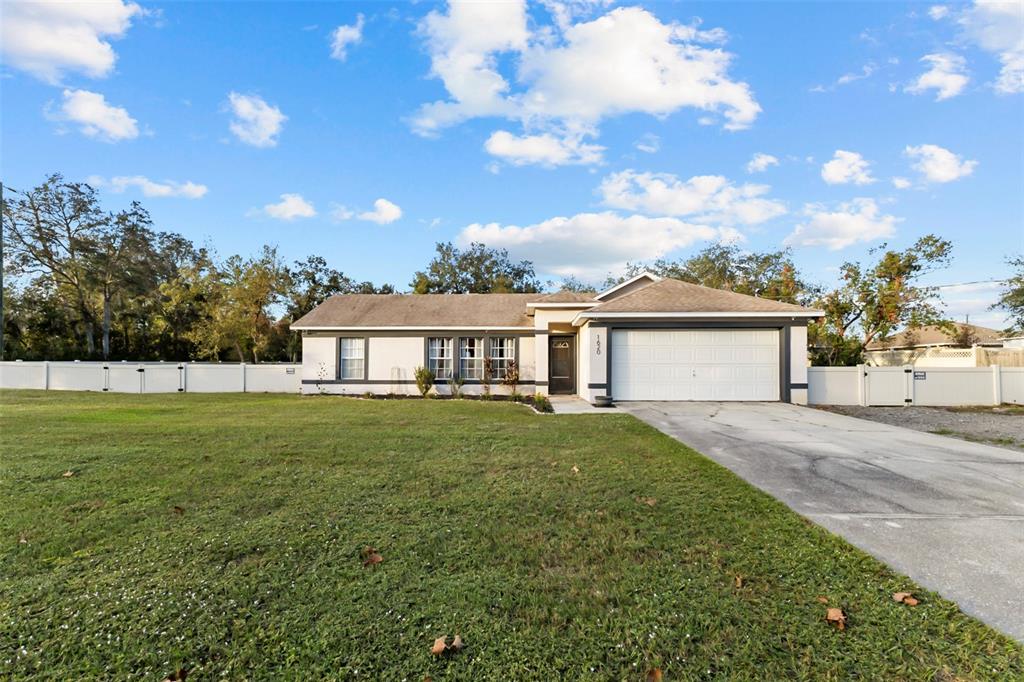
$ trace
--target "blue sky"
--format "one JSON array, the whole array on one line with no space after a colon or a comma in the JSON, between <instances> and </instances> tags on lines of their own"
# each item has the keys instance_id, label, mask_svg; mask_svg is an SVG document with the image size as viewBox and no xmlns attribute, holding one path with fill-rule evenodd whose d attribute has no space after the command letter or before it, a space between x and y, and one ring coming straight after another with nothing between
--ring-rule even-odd
<instances>
[{"instance_id":1,"label":"blue sky","mask_svg":"<svg viewBox=\"0 0 1024 682\"><path fill-rule=\"evenodd\" d=\"M618 3L586 0L460 4L209 2L127 3L3 3L1 171L5 183L23 189L53 172L98 184L110 209L139 198L162 229L177 231L224 254L255 252L263 242L276 244L288 260L318 253L350 276L403 286L431 259L434 242L481 240L533 261L545 279L571 274L598 282L627 262L684 256L720 239L761 251L789 246L807 278L829 285L842 261L862 258L882 241L901 248L930 231L954 241L954 266L932 278L934 285L975 282L1007 276L1003 258L1024 251L1024 13L1021 4L833 3ZM999 285L986 282L942 289L950 315L999 327L1004 317L986 310Z\"/></svg>"}]
</instances>

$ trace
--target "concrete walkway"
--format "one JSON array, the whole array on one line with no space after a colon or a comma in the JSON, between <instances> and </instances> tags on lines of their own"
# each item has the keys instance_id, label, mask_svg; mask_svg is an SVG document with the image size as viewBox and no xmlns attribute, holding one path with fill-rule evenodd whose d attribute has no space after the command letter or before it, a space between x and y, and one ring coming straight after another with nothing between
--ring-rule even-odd
<instances>
[{"instance_id":1,"label":"concrete walkway","mask_svg":"<svg viewBox=\"0 0 1024 682\"><path fill-rule=\"evenodd\" d=\"M618 410L628 412L699 451L807 517L927 587L958 603L962 610L1024 642L1024 453L782 403L617 403Z\"/></svg>"},{"instance_id":2,"label":"concrete walkway","mask_svg":"<svg viewBox=\"0 0 1024 682\"><path fill-rule=\"evenodd\" d=\"M549 398L555 414L617 414L616 408L597 408L585 400L576 396L549 396Z\"/></svg>"}]
</instances>

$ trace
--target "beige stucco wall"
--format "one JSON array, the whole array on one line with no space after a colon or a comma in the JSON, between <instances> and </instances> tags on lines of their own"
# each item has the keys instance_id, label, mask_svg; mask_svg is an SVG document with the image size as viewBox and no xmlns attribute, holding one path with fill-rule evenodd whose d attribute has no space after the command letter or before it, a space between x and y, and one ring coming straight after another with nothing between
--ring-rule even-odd
<instances>
[{"instance_id":1,"label":"beige stucco wall","mask_svg":"<svg viewBox=\"0 0 1024 682\"><path fill-rule=\"evenodd\" d=\"M807 377L808 362L807 345L807 326L794 326L790 328L790 383L795 384L806 384L808 380Z\"/></svg>"},{"instance_id":2,"label":"beige stucco wall","mask_svg":"<svg viewBox=\"0 0 1024 682\"><path fill-rule=\"evenodd\" d=\"M329 336L319 337L303 336L302 343L303 352L302 373L302 380L311 380L334 379L337 375L338 346L337 337Z\"/></svg>"},{"instance_id":3,"label":"beige stucco wall","mask_svg":"<svg viewBox=\"0 0 1024 682\"><path fill-rule=\"evenodd\" d=\"M414 380L415 367L424 365L424 337L369 337L368 342L368 379L372 381L388 381L395 382Z\"/></svg>"}]
</instances>

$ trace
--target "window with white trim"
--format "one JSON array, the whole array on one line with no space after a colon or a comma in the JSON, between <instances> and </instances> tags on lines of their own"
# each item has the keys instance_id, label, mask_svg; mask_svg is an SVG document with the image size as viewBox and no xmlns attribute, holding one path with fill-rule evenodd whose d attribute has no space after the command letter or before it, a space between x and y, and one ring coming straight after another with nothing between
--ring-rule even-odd
<instances>
[{"instance_id":1,"label":"window with white trim","mask_svg":"<svg viewBox=\"0 0 1024 682\"><path fill-rule=\"evenodd\" d=\"M364 380L364 353L365 341L362 337L340 338L340 359L341 367L340 378L344 380Z\"/></svg>"},{"instance_id":2,"label":"window with white trim","mask_svg":"<svg viewBox=\"0 0 1024 682\"><path fill-rule=\"evenodd\" d=\"M451 338L437 337L428 338L427 358L428 368L434 375L436 379L440 379L447 380L452 378L453 344Z\"/></svg>"},{"instance_id":3,"label":"window with white trim","mask_svg":"<svg viewBox=\"0 0 1024 682\"><path fill-rule=\"evenodd\" d=\"M481 379L483 374L484 354L484 338L459 338L459 374L462 379Z\"/></svg>"},{"instance_id":4,"label":"window with white trim","mask_svg":"<svg viewBox=\"0 0 1024 682\"><path fill-rule=\"evenodd\" d=\"M490 339L490 360L492 379L500 380L504 378L509 361L514 360L515 356L515 337L494 337Z\"/></svg>"}]
</instances>

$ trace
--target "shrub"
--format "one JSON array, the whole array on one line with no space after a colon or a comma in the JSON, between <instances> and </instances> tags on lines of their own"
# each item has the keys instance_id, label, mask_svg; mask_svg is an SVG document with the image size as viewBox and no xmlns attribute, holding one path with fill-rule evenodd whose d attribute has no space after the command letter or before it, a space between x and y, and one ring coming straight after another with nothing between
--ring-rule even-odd
<instances>
[{"instance_id":1,"label":"shrub","mask_svg":"<svg viewBox=\"0 0 1024 682\"><path fill-rule=\"evenodd\" d=\"M462 388L464 384L464 379L460 376L454 376L450 381L451 396L454 398L462 398Z\"/></svg>"},{"instance_id":2,"label":"shrub","mask_svg":"<svg viewBox=\"0 0 1024 682\"><path fill-rule=\"evenodd\" d=\"M514 402L523 402L523 395L517 391L513 389L509 396L509 399Z\"/></svg>"},{"instance_id":3,"label":"shrub","mask_svg":"<svg viewBox=\"0 0 1024 682\"><path fill-rule=\"evenodd\" d=\"M485 356L483 363L483 374L480 381L483 395L490 396L491 390L491 379L493 371L493 363L490 356Z\"/></svg>"},{"instance_id":4,"label":"shrub","mask_svg":"<svg viewBox=\"0 0 1024 682\"><path fill-rule=\"evenodd\" d=\"M547 396L542 394L534 394L532 397L532 404L540 412L550 413L554 411L551 403Z\"/></svg>"},{"instance_id":5,"label":"shrub","mask_svg":"<svg viewBox=\"0 0 1024 682\"><path fill-rule=\"evenodd\" d=\"M513 396L517 394L517 386L520 380L518 366L516 360L509 360L506 366L506 369L502 381L504 385L510 388L510 392Z\"/></svg>"},{"instance_id":6,"label":"shrub","mask_svg":"<svg viewBox=\"0 0 1024 682\"><path fill-rule=\"evenodd\" d=\"M436 378L433 372L428 368L420 366L415 368L414 375L417 387L422 397L427 398Z\"/></svg>"},{"instance_id":7,"label":"shrub","mask_svg":"<svg viewBox=\"0 0 1024 682\"><path fill-rule=\"evenodd\" d=\"M362 397L365 399L371 400L375 398L375 394L371 391L367 391L363 393Z\"/></svg>"}]
</instances>

